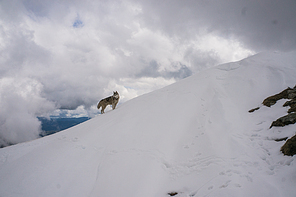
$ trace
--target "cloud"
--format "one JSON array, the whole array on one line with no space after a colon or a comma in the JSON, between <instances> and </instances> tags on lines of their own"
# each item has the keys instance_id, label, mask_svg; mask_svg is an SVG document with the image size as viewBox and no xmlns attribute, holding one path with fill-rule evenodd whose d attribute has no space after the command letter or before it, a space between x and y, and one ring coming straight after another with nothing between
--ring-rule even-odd
<instances>
[{"instance_id":1,"label":"cloud","mask_svg":"<svg viewBox=\"0 0 296 197\"><path fill-rule=\"evenodd\" d=\"M19 135L25 130L31 130L30 139L38 132L40 124L36 119L37 114L47 114L50 110L58 113L76 109L72 114L87 114L93 117L96 113L95 104L101 99L112 94L116 90L120 92L122 102L172 83L207 68L226 62L239 60L262 50L296 50L296 32L295 2L291 1L262 0L258 1L240 1L230 0L212 1L200 1L190 0L186 1L172 0L168 1L144 0L137 1L131 0L86 1L70 0L60 1L12 0L0 2L0 81L6 85L0 86L0 92L5 92L6 96L0 99L0 106L14 107L16 98L23 106L15 108L9 113L8 107L0 116L6 121L1 123L2 131L9 132ZM31 87L32 98L22 96L20 86ZM4 138L11 143L20 140L8 135ZM9 122L19 122L22 126L14 128ZM28 124L21 121L19 117L26 115ZM49 106L44 108L42 102ZM36 104L31 103L35 98ZM8 85L7 80L13 82Z\"/></svg>"},{"instance_id":2,"label":"cloud","mask_svg":"<svg viewBox=\"0 0 296 197\"><path fill-rule=\"evenodd\" d=\"M9 78L2 78L0 81L0 106L1 110L0 113L0 147L1 147L38 138L41 126L36 116L43 114L43 115L55 109L54 103L50 102L46 99L41 96L42 86L39 82L28 78L23 79Z\"/></svg>"},{"instance_id":3,"label":"cloud","mask_svg":"<svg viewBox=\"0 0 296 197\"><path fill-rule=\"evenodd\" d=\"M296 14L295 9L296 5L295 1L264 0L254 1L240 1L232 0L216 1L212 0L206 1L200 1L190 0L185 2L176 0L170 1L155 1L157 0L147 1L143 0L140 4L142 5L142 13L141 18L144 25L152 29L160 29L170 35L179 35L189 40L197 34L200 36L210 33L215 34L220 37L238 40L246 47L256 51L265 50L295 50L296 46Z\"/></svg>"},{"instance_id":4,"label":"cloud","mask_svg":"<svg viewBox=\"0 0 296 197\"><path fill-rule=\"evenodd\" d=\"M140 78L143 77L150 77L154 78L159 77L163 77L168 79L173 78L178 79L182 79L192 75L192 71L186 66L178 62L171 63L170 70L166 70L166 69L161 70L161 66L155 61L151 61L148 65L141 70L141 71L135 76Z\"/></svg>"}]
</instances>

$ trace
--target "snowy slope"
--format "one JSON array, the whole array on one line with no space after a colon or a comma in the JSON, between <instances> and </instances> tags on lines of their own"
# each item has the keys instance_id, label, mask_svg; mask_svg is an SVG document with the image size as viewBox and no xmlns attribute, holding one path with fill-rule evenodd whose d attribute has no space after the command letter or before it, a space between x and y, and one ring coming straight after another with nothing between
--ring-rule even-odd
<instances>
[{"instance_id":1,"label":"snowy slope","mask_svg":"<svg viewBox=\"0 0 296 197\"><path fill-rule=\"evenodd\" d=\"M272 139L294 136L296 130L294 124L283 128L269 128L272 121L285 114L287 109L282 107L284 100L269 108L264 106L254 113L248 113L248 110L258 106L266 98L296 84L296 52L289 53L262 53L238 62L225 64L204 71L164 88L131 100L121 105L117 109L98 116L77 126L53 135L22 144L0 149L0 196L11 197L23 196L32 197L39 196L57 197L61 196L68 197L164 197L174 191L177 197L184 196L275 196L296 196L296 164L295 157L283 156L279 149L285 141L277 142Z\"/></svg>"}]
</instances>

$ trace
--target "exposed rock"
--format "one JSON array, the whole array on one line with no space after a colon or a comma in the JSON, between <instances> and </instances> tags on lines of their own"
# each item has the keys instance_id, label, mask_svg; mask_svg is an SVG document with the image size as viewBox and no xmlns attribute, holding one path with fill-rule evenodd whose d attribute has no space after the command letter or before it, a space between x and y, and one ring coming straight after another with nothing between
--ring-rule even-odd
<instances>
[{"instance_id":1,"label":"exposed rock","mask_svg":"<svg viewBox=\"0 0 296 197\"><path fill-rule=\"evenodd\" d=\"M178 194L178 192L171 192L167 194L170 196L174 196Z\"/></svg>"},{"instance_id":2,"label":"exposed rock","mask_svg":"<svg viewBox=\"0 0 296 197\"><path fill-rule=\"evenodd\" d=\"M289 138L287 137L283 137L285 138L274 139L274 141L278 142L283 141L285 141Z\"/></svg>"},{"instance_id":3,"label":"exposed rock","mask_svg":"<svg viewBox=\"0 0 296 197\"><path fill-rule=\"evenodd\" d=\"M287 115L280 118L275 121L273 121L270 127L271 129L274 126L280 126L282 127L287 125L296 123L296 113L291 113Z\"/></svg>"},{"instance_id":4,"label":"exposed rock","mask_svg":"<svg viewBox=\"0 0 296 197\"><path fill-rule=\"evenodd\" d=\"M296 112L296 99L295 98L289 101L285 102L284 106L283 104L284 107L288 106L291 108L287 111L289 112L287 113Z\"/></svg>"},{"instance_id":5,"label":"exposed rock","mask_svg":"<svg viewBox=\"0 0 296 197\"><path fill-rule=\"evenodd\" d=\"M260 109L260 107L259 107L252 109L247 112L251 113L255 111Z\"/></svg>"},{"instance_id":6,"label":"exposed rock","mask_svg":"<svg viewBox=\"0 0 296 197\"><path fill-rule=\"evenodd\" d=\"M288 156L292 156L296 154L296 135L294 136L290 139L288 139L286 143L281 147L281 150L283 154Z\"/></svg>"},{"instance_id":7,"label":"exposed rock","mask_svg":"<svg viewBox=\"0 0 296 197\"><path fill-rule=\"evenodd\" d=\"M283 105L284 107L289 106L290 108L288 111L289 114L280 118L275 121L273 121L270 127L271 128L274 126L279 126L283 127L283 126L296 123L296 87L295 85L293 89L289 87L281 92L275 95L271 96L267 98L263 101L263 105L270 107L270 106L275 104L278 100L283 99L290 99L292 100L288 101ZM249 113L251 111L250 109Z\"/></svg>"},{"instance_id":8,"label":"exposed rock","mask_svg":"<svg viewBox=\"0 0 296 197\"><path fill-rule=\"evenodd\" d=\"M293 89L289 87L281 92L275 95L269 97L264 100L262 104L268 107L269 107L275 104L278 100L283 99L291 99L282 106L285 107L289 106L290 108L288 111L288 115L282 117L277 119L276 121L273 121L270 127L270 128L274 127L272 126L283 127L290 124L295 124L296 122L296 84ZM276 139L273 139L278 142L280 141L284 141L288 139L285 144L281 147L281 151L282 151L284 155L292 156L296 154L296 135L289 139L288 138L288 137ZM250 114L251 113L259 109L259 107L249 110Z\"/></svg>"},{"instance_id":9,"label":"exposed rock","mask_svg":"<svg viewBox=\"0 0 296 197\"><path fill-rule=\"evenodd\" d=\"M281 92L275 95L269 97L264 100L262 104L269 107L275 104L278 100L283 99L288 99L289 91L290 90L294 90L292 89L288 87L288 88Z\"/></svg>"},{"instance_id":10,"label":"exposed rock","mask_svg":"<svg viewBox=\"0 0 296 197\"><path fill-rule=\"evenodd\" d=\"M292 99L296 98L296 85L292 90L288 90L288 99Z\"/></svg>"},{"instance_id":11,"label":"exposed rock","mask_svg":"<svg viewBox=\"0 0 296 197\"><path fill-rule=\"evenodd\" d=\"M288 111L288 113L296 112L296 104L292 106L291 107Z\"/></svg>"},{"instance_id":12,"label":"exposed rock","mask_svg":"<svg viewBox=\"0 0 296 197\"><path fill-rule=\"evenodd\" d=\"M290 106L294 104L296 104L296 100L294 99L291 100L284 103L283 107Z\"/></svg>"}]
</instances>

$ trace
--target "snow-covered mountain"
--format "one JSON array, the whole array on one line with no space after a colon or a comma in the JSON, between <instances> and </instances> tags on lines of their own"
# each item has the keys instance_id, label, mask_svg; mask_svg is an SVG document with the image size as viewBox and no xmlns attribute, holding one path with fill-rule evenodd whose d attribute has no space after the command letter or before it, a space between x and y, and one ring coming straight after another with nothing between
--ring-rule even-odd
<instances>
[{"instance_id":1,"label":"snow-covered mountain","mask_svg":"<svg viewBox=\"0 0 296 197\"><path fill-rule=\"evenodd\" d=\"M222 65L206 70L166 87L131 100L104 114L59 133L36 140L0 149L0 196L11 197L60 197L156 197L175 196L179 197L220 196L261 196L275 197L282 196L296 196L296 157L285 156L279 151L284 142L273 140L284 137L292 137L296 133L295 125L269 128L272 121L286 114L287 108L282 107L284 100L269 108L264 106L252 114L247 111L260 105L266 97L277 93L288 87L294 87L296 83L296 53L272 53L262 53L237 62Z\"/></svg>"}]
</instances>

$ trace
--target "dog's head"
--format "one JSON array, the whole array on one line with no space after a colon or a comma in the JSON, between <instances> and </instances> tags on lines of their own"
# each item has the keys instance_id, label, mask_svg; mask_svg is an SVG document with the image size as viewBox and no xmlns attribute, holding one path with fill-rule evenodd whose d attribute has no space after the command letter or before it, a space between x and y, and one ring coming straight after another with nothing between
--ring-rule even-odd
<instances>
[{"instance_id":1,"label":"dog's head","mask_svg":"<svg viewBox=\"0 0 296 197\"><path fill-rule=\"evenodd\" d=\"M113 91L113 98L114 96L117 100L119 98L119 94L116 90L116 92Z\"/></svg>"}]
</instances>

